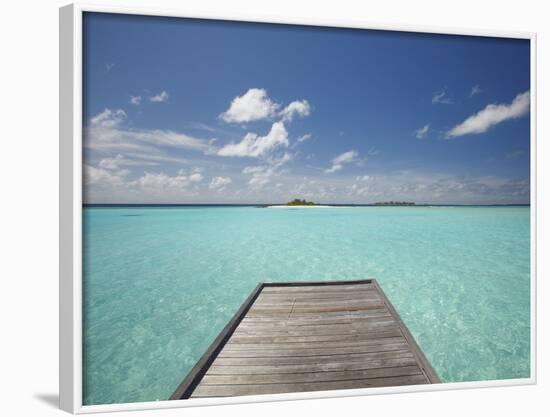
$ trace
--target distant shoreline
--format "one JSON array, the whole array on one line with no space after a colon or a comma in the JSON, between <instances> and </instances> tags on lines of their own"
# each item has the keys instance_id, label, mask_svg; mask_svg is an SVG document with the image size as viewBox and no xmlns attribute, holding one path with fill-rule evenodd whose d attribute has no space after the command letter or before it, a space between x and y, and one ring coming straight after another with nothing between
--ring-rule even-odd
<instances>
[{"instance_id":1,"label":"distant shoreline","mask_svg":"<svg viewBox=\"0 0 550 417\"><path fill-rule=\"evenodd\" d=\"M394 207L412 208L425 207L530 207L530 204L416 204L413 206L402 206L398 205L394 206L388 205L366 204L321 204L314 206L287 206L286 204L272 203L268 204L264 203L166 203L164 204L150 203L84 203L83 208L120 207L125 207L129 208L138 207L222 207L297 207L321 207L325 208L330 207L377 207L381 208Z\"/></svg>"},{"instance_id":2,"label":"distant shoreline","mask_svg":"<svg viewBox=\"0 0 550 417\"><path fill-rule=\"evenodd\" d=\"M266 205L262 207L269 208L281 208L285 209L304 208L329 208L336 207L336 206L328 205L317 204L309 205L292 205L284 204L278 205ZM352 206L337 206L339 207L341 208L346 207L350 207Z\"/></svg>"}]
</instances>

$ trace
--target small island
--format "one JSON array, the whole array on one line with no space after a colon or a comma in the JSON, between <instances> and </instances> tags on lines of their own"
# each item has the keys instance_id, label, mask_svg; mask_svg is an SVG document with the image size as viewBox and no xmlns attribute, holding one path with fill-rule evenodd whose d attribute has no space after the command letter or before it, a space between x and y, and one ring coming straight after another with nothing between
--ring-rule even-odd
<instances>
[{"instance_id":1,"label":"small island","mask_svg":"<svg viewBox=\"0 0 550 417\"><path fill-rule=\"evenodd\" d=\"M413 202L408 202L391 201L387 202L377 202L373 205L380 206L413 206L417 205Z\"/></svg>"},{"instance_id":2,"label":"small island","mask_svg":"<svg viewBox=\"0 0 550 417\"><path fill-rule=\"evenodd\" d=\"M302 200L296 198L296 199L293 200L287 203L287 206L314 206L317 204L315 203L310 201Z\"/></svg>"}]
</instances>

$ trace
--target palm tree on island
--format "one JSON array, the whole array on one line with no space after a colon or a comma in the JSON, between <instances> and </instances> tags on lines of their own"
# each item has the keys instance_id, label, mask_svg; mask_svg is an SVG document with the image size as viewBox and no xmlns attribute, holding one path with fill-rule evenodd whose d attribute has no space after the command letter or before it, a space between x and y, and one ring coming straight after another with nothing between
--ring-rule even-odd
<instances>
[{"instance_id":1,"label":"palm tree on island","mask_svg":"<svg viewBox=\"0 0 550 417\"><path fill-rule=\"evenodd\" d=\"M315 203L310 201L302 200L296 198L296 199L293 200L287 203L288 206L311 206L318 205Z\"/></svg>"}]
</instances>

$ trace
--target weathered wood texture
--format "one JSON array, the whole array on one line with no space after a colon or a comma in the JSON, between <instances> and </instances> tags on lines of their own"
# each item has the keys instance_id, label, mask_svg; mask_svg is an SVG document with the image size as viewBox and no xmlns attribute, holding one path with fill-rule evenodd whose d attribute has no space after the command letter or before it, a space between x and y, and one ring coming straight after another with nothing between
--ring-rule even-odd
<instances>
[{"instance_id":1,"label":"weathered wood texture","mask_svg":"<svg viewBox=\"0 0 550 417\"><path fill-rule=\"evenodd\" d=\"M315 391L439 383L439 378L376 281L372 279L356 281L293 283L263 283L257 287L175 392L170 399L235 396Z\"/></svg>"}]
</instances>

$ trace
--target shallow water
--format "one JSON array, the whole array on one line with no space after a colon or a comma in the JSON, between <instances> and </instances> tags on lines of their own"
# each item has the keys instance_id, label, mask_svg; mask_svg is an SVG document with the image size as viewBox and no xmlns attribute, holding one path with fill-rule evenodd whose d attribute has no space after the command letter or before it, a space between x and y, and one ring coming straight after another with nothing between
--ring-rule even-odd
<instances>
[{"instance_id":1,"label":"shallow water","mask_svg":"<svg viewBox=\"0 0 550 417\"><path fill-rule=\"evenodd\" d=\"M377 279L443 381L471 381L530 377L530 209L526 207L378 207L279 210L250 207L96 207L84 209L84 404L93 404L146 401L167 399L259 281Z\"/></svg>"}]
</instances>

